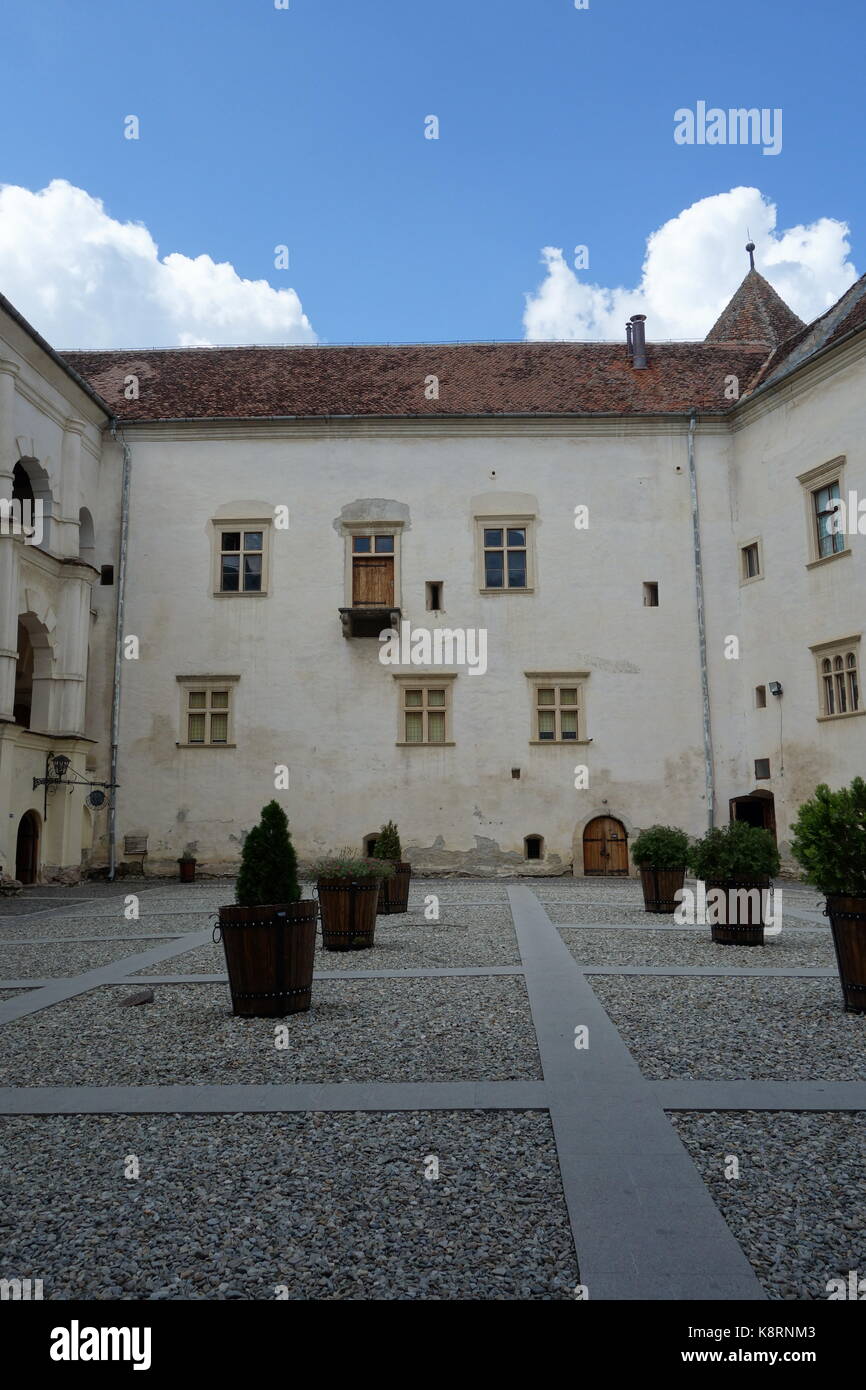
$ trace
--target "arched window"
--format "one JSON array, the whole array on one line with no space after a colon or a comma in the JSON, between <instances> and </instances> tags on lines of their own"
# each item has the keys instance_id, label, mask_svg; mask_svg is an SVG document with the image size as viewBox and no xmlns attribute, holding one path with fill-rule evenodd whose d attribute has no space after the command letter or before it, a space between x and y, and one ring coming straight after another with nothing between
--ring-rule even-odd
<instances>
[{"instance_id":1,"label":"arched window","mask_svg":"<svg viewBox=\"0 0 866 1390\"><path fill-rule=\"evenodd\" d=\"M828 715L835 715L835 706L834 689L832 675L832 664L830 660L825 658L822 662L822 678L824 693L824 702L825 708L824 712Z\"/></svg>"},{"instance_id":2,"label":"arched window","mask_svg":"<svg viewBox=\"0 0 866 1390\"><path fill-rule=\"evenodd\" d=\"M93 520L90 512L85 506L79 510L79 557L87 563L95 567L95 537Z\"/></svg>"},{"instance_id":3,"label":"arched window","mask_svg":"<svg viewBox=\"0 0 866 1390\"><path fill-rule=\"evenodd\" d=\"M13 499L23 504L28 503L32 506L35 500L31 479L23 464L19 461L14 465L13 474Z\"/></svg>"},{"instance_id":4,"label":"arched window","mask_svg":"<svg viewBox=\"0 0 866 1390\"><path fill-rule=\"evenodd\" d=\"M544 841L542 836L533 834L525 837L524 842L524 856L526 860L542 860L544 856Z\"/></svg>"}]
</instances>

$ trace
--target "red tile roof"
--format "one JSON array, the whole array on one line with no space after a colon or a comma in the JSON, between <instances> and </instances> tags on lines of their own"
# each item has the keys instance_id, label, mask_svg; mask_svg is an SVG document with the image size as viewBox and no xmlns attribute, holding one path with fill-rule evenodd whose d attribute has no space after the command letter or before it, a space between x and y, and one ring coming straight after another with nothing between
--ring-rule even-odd
<instances>
[{"instance_id":1,"label":"red tile roof","mask_svg":"<svg viewBox=\"0 0 866 1390\"><path fill-rule=\"evenodd\" d=\"M66 352L63 358L109 405L120 421L366 417L370 418L637 415L723 413L736 407L725 395L726 377L738 377L740 398L787 373L852 330L866 327L866 275L848 290L833 308L811 325L804 325L759 273L751 269L704 343L649 343L647 370L635 370L622 343L523 342L334 347L251 346ZM123 390L130 375L139 379L138 399L127 401ZM438 399L428 399L425 389L431 376L438 378Z\"/></svg>"},{"instance_id":2,"label":"red tile roof","mask_svg":"<svg viewBox=\"0 0 866 1390\"><path fill-rule=\"evenodd\" d=\"M242 419L288 417L418 417L538 415L626 415L725 411L731 404L724 394L726 376L737 375L742 393L767 359L767 348L727 344L675 343L649 345L647 370L634 370L623 343L524 343L334 347L278 347L194 348L66 352L66 360L110 403L121 421L183 419ZM126 377L138 377L139 399L127 400L123 394ZM439 399L427 399L424 386L433 374L439 379Z\"/></svg>"},{"instance_id":3,"label":"red tile roof","mask_svg":"<svg viewBox=\"0 0 866 1390\"><path fill-rule=\"evenodd\" d=\"M762 344L772 348L790 338L805 327L802 321L785 303L764 277L753 269L748 273L723 312L706 337L706 342L725 342Z\"/></svg>"}]
</instances>

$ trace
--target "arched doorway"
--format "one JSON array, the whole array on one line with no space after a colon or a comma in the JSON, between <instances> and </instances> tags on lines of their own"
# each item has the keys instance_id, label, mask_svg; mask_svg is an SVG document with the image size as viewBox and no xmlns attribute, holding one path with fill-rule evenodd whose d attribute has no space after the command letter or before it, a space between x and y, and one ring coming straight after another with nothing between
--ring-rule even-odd
<instances>
[{"instance_id":1,"label":"arched doorway","mask_svg":"<svg viewBox=\"0 0 866 1390\"><path fill-rule=\"evenodd\" d=\"M776 839L776 829L774 793L760 788L751 794L730 798L730 821L740 820L757 827L767 829Z\"/></svg>"},{"instance_id":2,"label":"arched doorway","mask_svg":"<svg viewBox=\"0 0 866 1390\"><path fill-rule=\"evenodd\" d=\"M629 871L627 833L621 821L610 816L599 816L588 822L583 835L584 875L627 876Z\"/></svg>"},{"instance_id":3,"label":"arched doorway","mask_svg":"<svg viewBox=\"0 0 866 1390\"><path fill-rule=\"evenodd\" d=\"M23 814L18 828L16 850L16 877L22 884L33 884L37 881L39 862L39 846L40 824L38 814L32 810Z\"/></svg>"}]
</instances>

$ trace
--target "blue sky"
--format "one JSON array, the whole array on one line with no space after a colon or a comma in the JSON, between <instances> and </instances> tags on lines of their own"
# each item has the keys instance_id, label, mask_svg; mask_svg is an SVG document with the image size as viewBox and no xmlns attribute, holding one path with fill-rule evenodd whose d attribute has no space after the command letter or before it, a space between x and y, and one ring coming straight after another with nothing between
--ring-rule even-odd
<instances>
[{"instance_id":1,"label":"blue sky","mask_svg":"<svg viewBox=\"0 0 866 1390\"><path fill-rule=\"evenodd\" d=\"M851 261L864 269L863 90L859 69L865 27L863 0L728 0L711 5L689 0L593 0L585 12L566 0L294 0L286 12L258 0L0 0L6 61L0 95L3 130L0 181L35 191L60 178L101 200L113 220L145 223L161 252L231 262L240 277L295 289L320 340L333 342L520 338L525 295L542 283L542 247L590 247L589 280L601 286L637 286L648 235L697 201L744 184L758 189L777 206L780 229L832 218L851 227ZM673 141L673 112L701 99L710 105L783 108L782 154L766 157L758 146L680 148ZM132 112L142 123L138 142L123 139L123 118ZM434 113L441 123L438 141L424 139L424 117ZM289 271L274 269L274 246L289 245ZM15 255L0 286L14 300Z\"/></svg>"}]
</instances>

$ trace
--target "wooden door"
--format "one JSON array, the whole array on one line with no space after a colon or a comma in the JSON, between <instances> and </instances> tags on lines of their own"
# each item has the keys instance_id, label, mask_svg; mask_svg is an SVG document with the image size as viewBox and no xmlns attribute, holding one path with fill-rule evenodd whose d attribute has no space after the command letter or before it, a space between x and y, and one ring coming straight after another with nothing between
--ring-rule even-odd
<instances>
[{"instance_id":1,"label":"wooden door","mask_svg":"<svg viewBox=\"0 0 866 1390\"><path fill-rule=\"evenodd\" d=\"M626 831L621 822L611 817L602 816L594 819L585 828L583 840L584 850L584 875L617 875L624 876L628 874L628 855Z\"/></svg>"},{"instance_id":2,"label":"wooden door","mask_svg":"<svg viewBox=\"0 0 866 1390\"><path fill-rule=\"evenodd\" d=\"M353 559L353 592L352 601L354 606L392 607L394 598L394 579L393 556L387 555L356 556Z\"/></svg>"},{"instance_id":3,"label":"wooden door","mask_svg":"<svg viewBox=\"0 0 866 1390\"><path fill-rule=\"evenodd\" d=\"M39 850L39 825L35 812L29 811L21 819L18 829L16 851L16 877L22 884L32 884L36 882L38 870Z\"/></svg>"}]
</instances>

